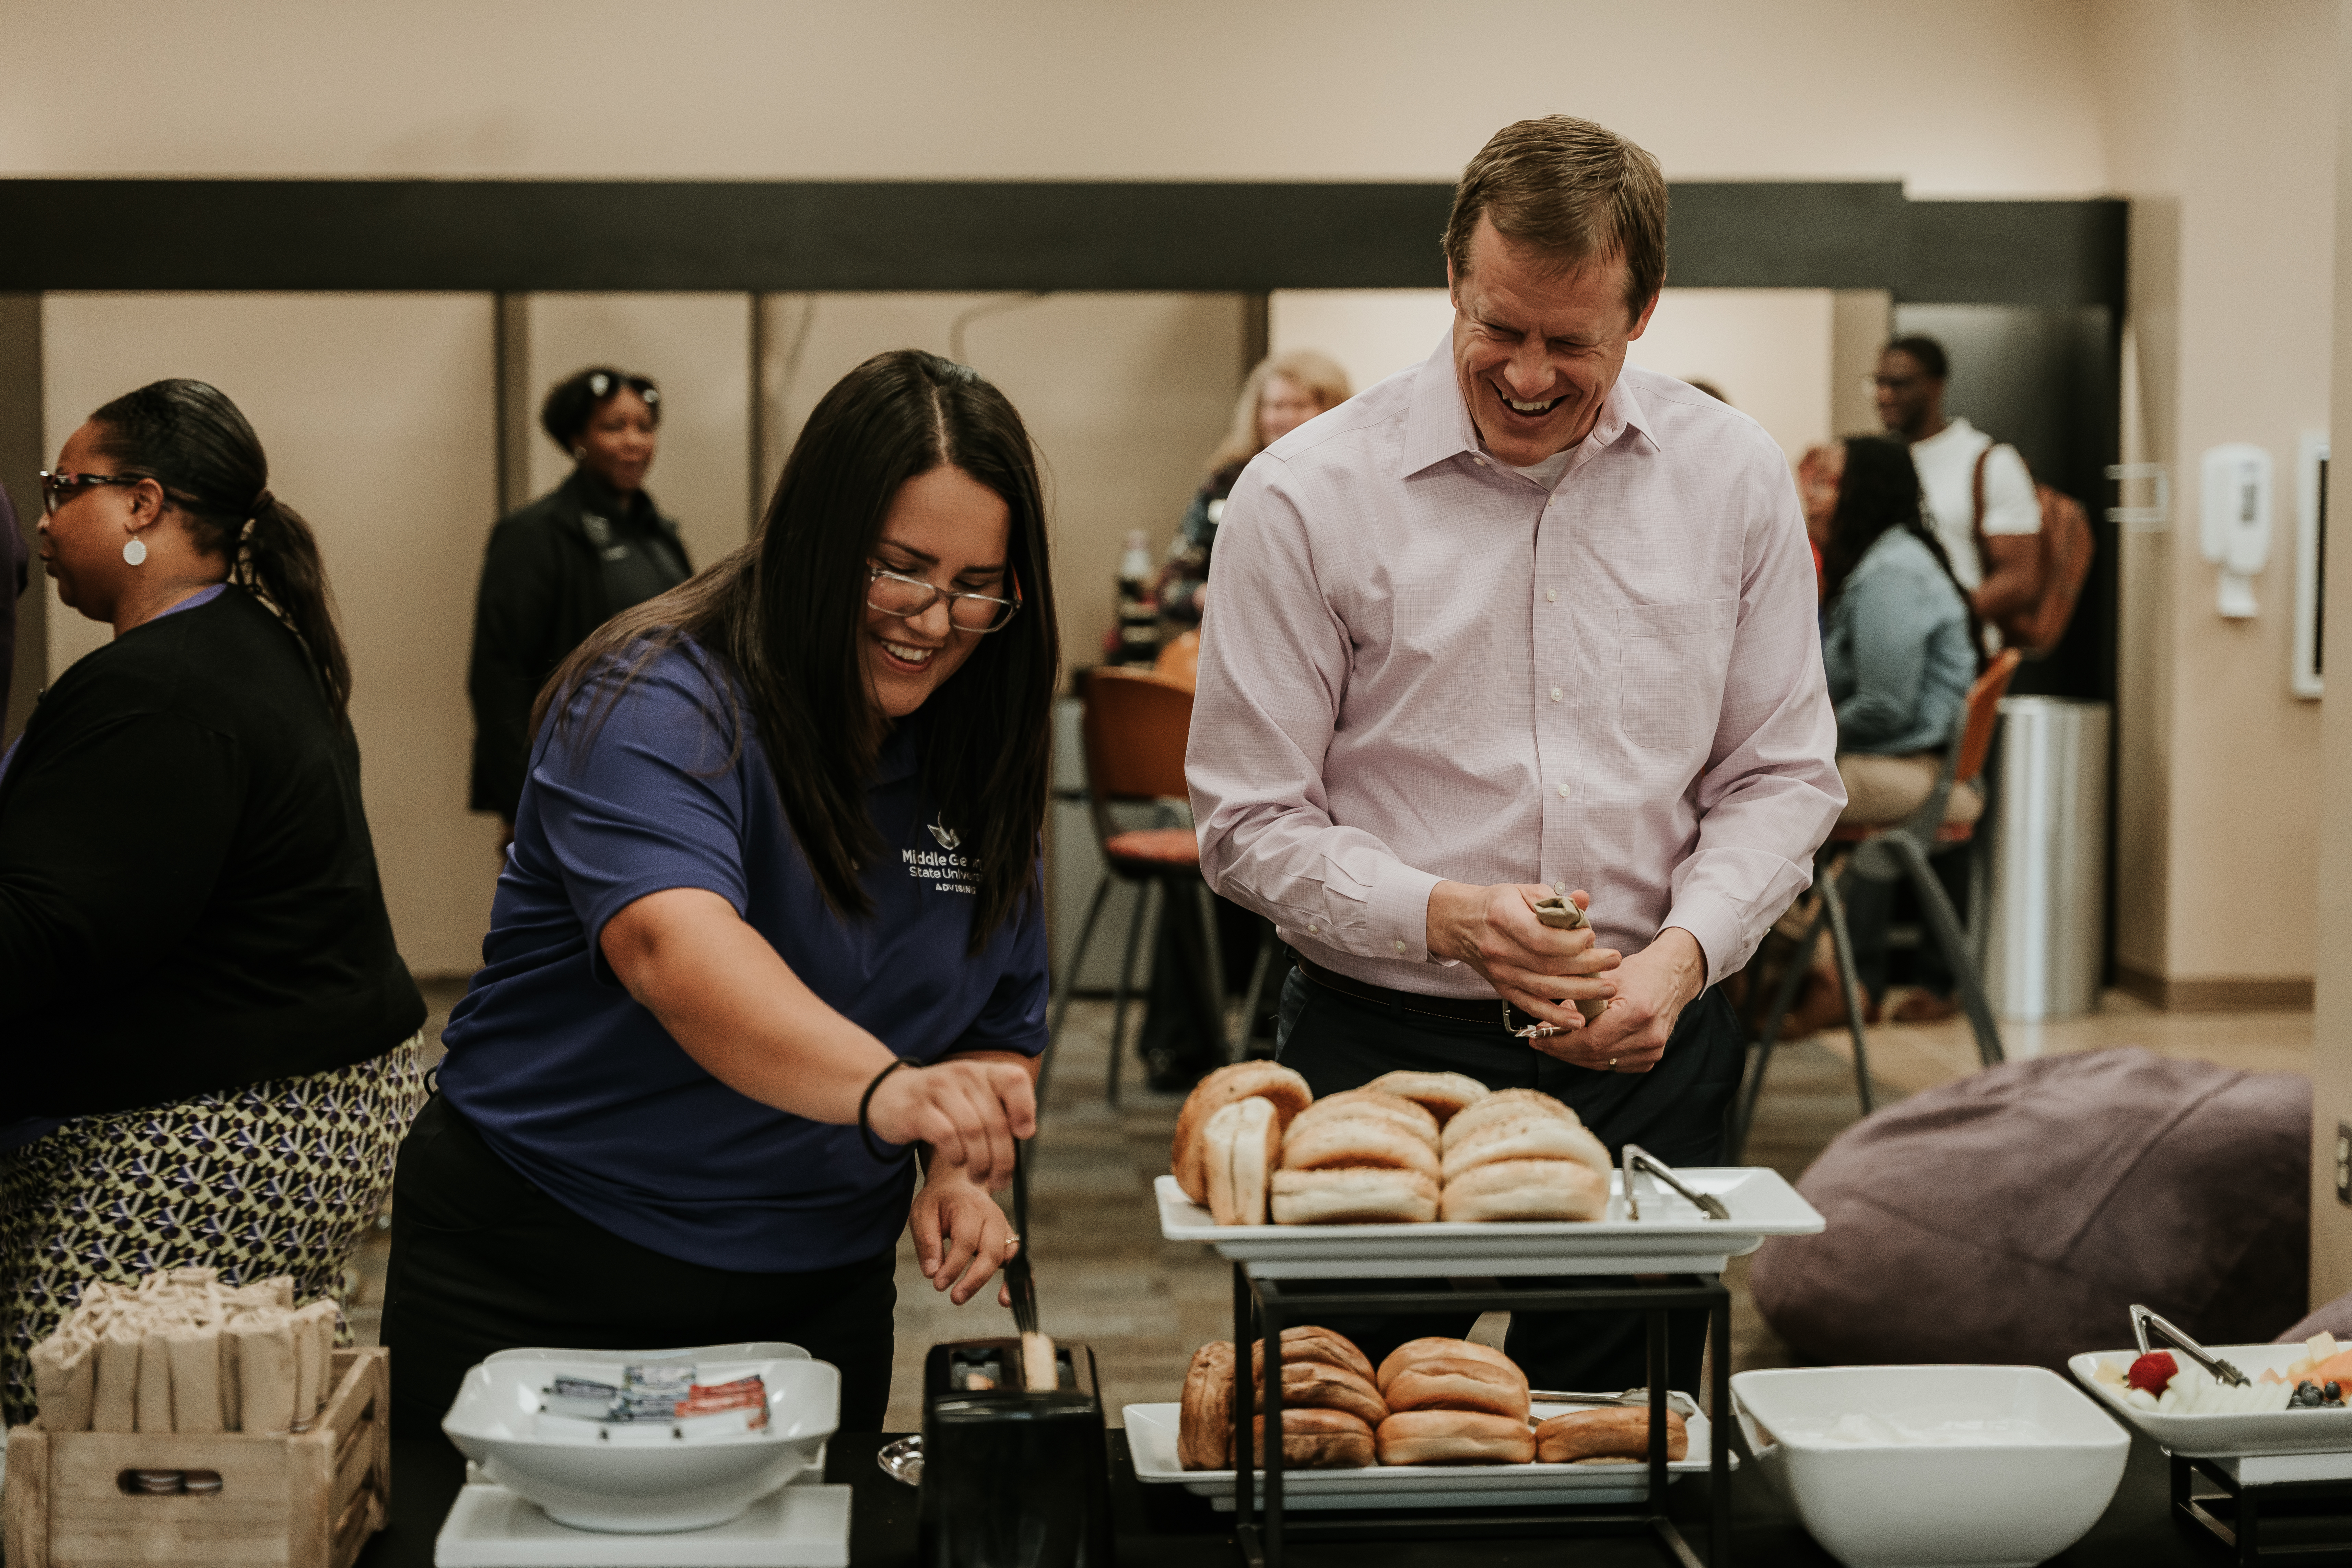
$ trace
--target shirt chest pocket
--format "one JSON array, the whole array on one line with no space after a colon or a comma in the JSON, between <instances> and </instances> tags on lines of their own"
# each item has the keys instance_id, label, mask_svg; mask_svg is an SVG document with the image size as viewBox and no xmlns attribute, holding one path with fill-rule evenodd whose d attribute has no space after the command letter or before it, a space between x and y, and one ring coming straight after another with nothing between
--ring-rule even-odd
<instances>
[{"instance_id":1,"label":"shirt chest pocket","mask_svg":"<svg viewBox=\"0 0 2352 1568\"><path fill-rule=\"evenodd\" d=\"M1736 605L1730 600L1713 600L1638 605L1618 609L1620 723L1628 741L1644 749L1682 750L1706 744L1718 723Z\"/></svg>"}]
</instances>

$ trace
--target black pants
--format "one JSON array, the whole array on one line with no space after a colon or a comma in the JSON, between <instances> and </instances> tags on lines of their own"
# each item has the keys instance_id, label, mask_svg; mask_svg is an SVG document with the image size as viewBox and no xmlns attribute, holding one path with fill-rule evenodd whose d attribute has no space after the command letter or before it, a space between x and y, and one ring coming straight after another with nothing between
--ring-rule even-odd
<instances>
[{"instance_id":1,"label":"black pants","mask_svg":"<svg viewBox=\"0 0 2352 1568\"><path fill-rule=\"evenodd\" d=\"M1717 990L1708 990L1684 1010L1658 1067L1645 1074L1618 1074L1582 1068L1550 1057L1502 1031L1499 1005L1495 1024L1459 1022L1410 1013L1328 990L1293 969L1284 986L1278 1060L1302 1073L1318 1097L1360 1086L1389 1070L1461 1071L1494 1089L1534 1088L1565 1101L1616 1156L1624 1142L1636 1142L1670 1164L1708 1165L1721 1161L1725 1117L1744 1066L1745 1052L1734 1010ZM1644 1322L1640 1313L1515 1312L1506 1349L1538 1388L1610 1392L1647 1384ZM1326 1325L1353 1339L1376 1365L1397 1344L1423 1336L1464 1337L1476 1320L1472 1312L1328 1318ZM1670 1385L1691 1390L1698 1384L1706 1338L1706 1313L1684 1310L1670 1316ZM1505 1280L1506 1285L1625 1287L1625 1277Z\"/></svg>"},{"instance_id":2,"label":"black pants","mask_svg":"<svg viewBox=\"0 0 2352 1568\"><path fill-rule=\"evenodd\" d=\"M530 1346L604 1350L660 1349L771 1340L798 1344L841 1373L841 1431L880 1431L887 1405L894 1348L895 1248L852 1265L793 1274L736 1272L680 1261L615 1237L542 1193L494 1153L461 1115L436 1094L420 1113L398 1155L383 1341L391 1350L394 1432L402 1437L436 1434L467 1370L498 1350Z\"/></svg>"}]
</instances>

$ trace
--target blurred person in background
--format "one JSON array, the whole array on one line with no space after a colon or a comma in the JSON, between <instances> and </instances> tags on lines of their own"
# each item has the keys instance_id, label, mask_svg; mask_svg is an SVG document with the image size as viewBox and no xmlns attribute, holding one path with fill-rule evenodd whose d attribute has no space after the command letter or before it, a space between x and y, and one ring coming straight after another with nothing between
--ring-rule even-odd
<instances>
[{"instance_id":1,"label":"blurred person in background","mask_svg":"<svg viewBox=\"0 0 2352 1568\"><path fill-rule=\"evenodd\" d=\"M1943 404L1949 374L1948 355L1937 339L1914 334L1889 342L1870 384L1880 419L1887 432L1908 443L1923 492L1926 520L1942 545L1953 575L1979 619L1989 625L2032 601L2039 585L2039 541L2043 514L2032 475L2017 449L1974 427L1965 417L1947 416Z\"/></svg>"},{"instance_id":2,"label":"blurred person in background","mask_svg":"<svg viewBox=\"0 0 2352 1568\"><path fill-rule=\"evenodd\" d=\"M558 489L498 522L490 534L479 584L468 685L476 728L468 808L498 814L510 839L530 743L530 713L541 686L567 655L610 617L684 583L693 569L677 521L661 514L643 484L656 450L661 407L659 389L647 378L601 365L581 371L552 387L541 408L541 427L577 466Z\"/></svg>"},{"instance_id":3,"label":"blurred person in background","mask_svg":"<svg viewBox=\"0 0 2352 1568\"><path fill-rule=\"evenodd\" d=\"M1316 416L1345 402L1352 392L1346 373L1329 357L1312 350L1294 350L1261 360L1249 374L1235 402L1232 426L1207 460L1208 475L1192 500L1170 546L1160 579L1158 599L1164 621L1184 628L1198 627L1204 608L1211 560L1226 499L1249 462L1268 446ZM1190 910L1170 910L1161 916L1139 1049L1150 1088L1164 1091L1183 1091L1223 1060L1223 1020L1203 1016L1205 954L1200 951L1201 927ZM1265 924L1258 916L1213 894L1223 976L1232 994L1244 994ZM1261 994L1260 1017L1248 1021L1248 1037L1270 1033L1278 987L1268 984Z\"/></svg>"},{"instance_id":4,"label":"blurred person in background","mask_svg":"<svg viewBox=\"0 0 2352 1568\"><path fill-rule=\"evenodd\" d=\"M28 582L28 552L16 521L13 506L5 486L0 486L0 717L5 717L7 697L11 685L18 600Z\"/></svg>"},{"instance_id":5,"label":"blurred person in background","mask_svg":"<svg viewBox=\"0 0 2352 1568\"><path fill-rule=\"evenodd\" d=\"M1981 625L1959 585L1943 543L1923 516L1918 479L1907 447L1897 439L1850 437L1808 457L1807 525L1822 561L1825 672L1838 725L1837 768L1848 796L1839 824L1881 826L1905 819L1928 799L1980 664ZM1855 960L1874 1020L1887 991L1886 941L1896 883L1855 879L1844 886ZM1951 1015L1952 980L1938 947L1927 942L1916 952L1921 992L1895 1011L1899 1022L1928 1021ZM1844 1013L1832 957L1816 952L1811 974L1791 1025L1801 1034L1843 1022ZM1945 820L1973 823L1982 811L1982 796L1970 783L1952 791ZM1815 502L1822 486L1834 497L1826 513Z\"/></svg>"},{"instance_id":6,"label":"blurred person in background","mask_svg":"<svg viewBox=\"0 0 2352 1568\"><path fill-rule=\"evenodd\" d=\"M291 1273L298 1296L345 1295L345 1270L391 1186L395 1148L425 1099L424 1002L396 949L362 806L358 747L347 712L352 680L315 539L304 519L271 495L262 445L230 399L203 382L169 379L114 399L72 433L44 484L39 553L63 604L115 633L55 679L0 769L0 1310L6 1317L5 1408L12 1423L34 1412L26 1355L96 1279L125 1281L176 1265L216 1266L232 1284Z\"/></svg>"}]
</instances>

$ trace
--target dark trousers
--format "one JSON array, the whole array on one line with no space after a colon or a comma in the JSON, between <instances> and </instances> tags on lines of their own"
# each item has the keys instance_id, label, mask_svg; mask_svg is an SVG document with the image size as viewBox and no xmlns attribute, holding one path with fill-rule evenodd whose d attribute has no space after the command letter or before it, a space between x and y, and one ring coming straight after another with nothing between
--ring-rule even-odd
<instances>
[{"instance_id":1,"label":"dark trousers","mask_svg":"<svg viewBox=\"0 0 2352 1568\"><path fill-rule=\"evenodd\" d=\"M494 1153L465 1119L436 1094L419 1115L399 1153L382 1342L392 1349L393 1431L403 1437L436 1434L467 1370L498 1350L531 1346L596 1350L651 1350L769 1340L795 1343L841 1372L841 1431L880 1431L887 1405L894 1349L895 1249L835 1268L793 1273L736 1272L680 1261L614 1236L546 1195Z\"/></svg>"},{"instance_id":2,"label":"dark trousers","mask_svg":"<svg viewBox=\"0 0 2352 1568\"><path fill-rule=\"evenodd\" d=\"M1647 1074L1618 1074L1580 1068L1503 1032L1499 1005L1494 1024L1461 1022L1415 1014L1328 990L1293 968L1284 985L1277 1059L1303 1074L1318 1097L1358 1087L1389 1070L1460 1071L1494 1089L1537 1089L1566 1102L1616 1156L1625 1142L1635 1142L1672 1165L1710 1165L1722 1159L1725 1115L1739 1080L1746 1056L1736 1016L1719 991L1708 990L1684 1010L1658 1067ZM1646 1384L1645 1329L1641 1313L1515 1312L1505 1349L1538 1388L1609 1392ZM1331 1318L1325 1325L1351 1338L1376 1365L1397 1344L1423 1336L1463 1337L1475 1321L1475 1313L1437 1311L1423 1314ZM1706 1313L1685 1310L1670 1315L1669 1378L1674 1388L1698 1387L1706 1335ZM1504 1280L1507 1285L1626 1287L1627 1277Z\"/></svg>"}]
</instances>

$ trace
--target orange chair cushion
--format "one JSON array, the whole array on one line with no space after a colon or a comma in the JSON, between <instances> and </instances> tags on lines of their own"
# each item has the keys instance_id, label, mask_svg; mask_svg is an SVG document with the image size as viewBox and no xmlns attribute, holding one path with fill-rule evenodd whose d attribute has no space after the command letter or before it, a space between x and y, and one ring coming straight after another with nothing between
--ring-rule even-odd
<instances>
[{"instance_id":1,"label":"orange chair cushion","mask_svg":"<svg viewBox=\"0 0 2352 1568\"><path fill-rule=\"evenodd\" d=\"M1886 829L1883 825L1853 824L1834 826L1828 837L1828 841L1838 843L1861 843L1877 836ZM1969 842L1973 837L1973 822L1947 822L1938 826L1935 840L1940 844L1956 844Z\"/></svg>"},{"instance_id":2,"label":"orange chair cushion","mask_svg":"<svg viewBox=\"0 0 2352 1568\"><path fill-rule=\"evenodd\" d=\"M1128 830L1109 836L1101 846L1107 858L1144 869L1199 868L1198 842L1192 828L1151 828Z\"/></svg>"}]
</instances>

